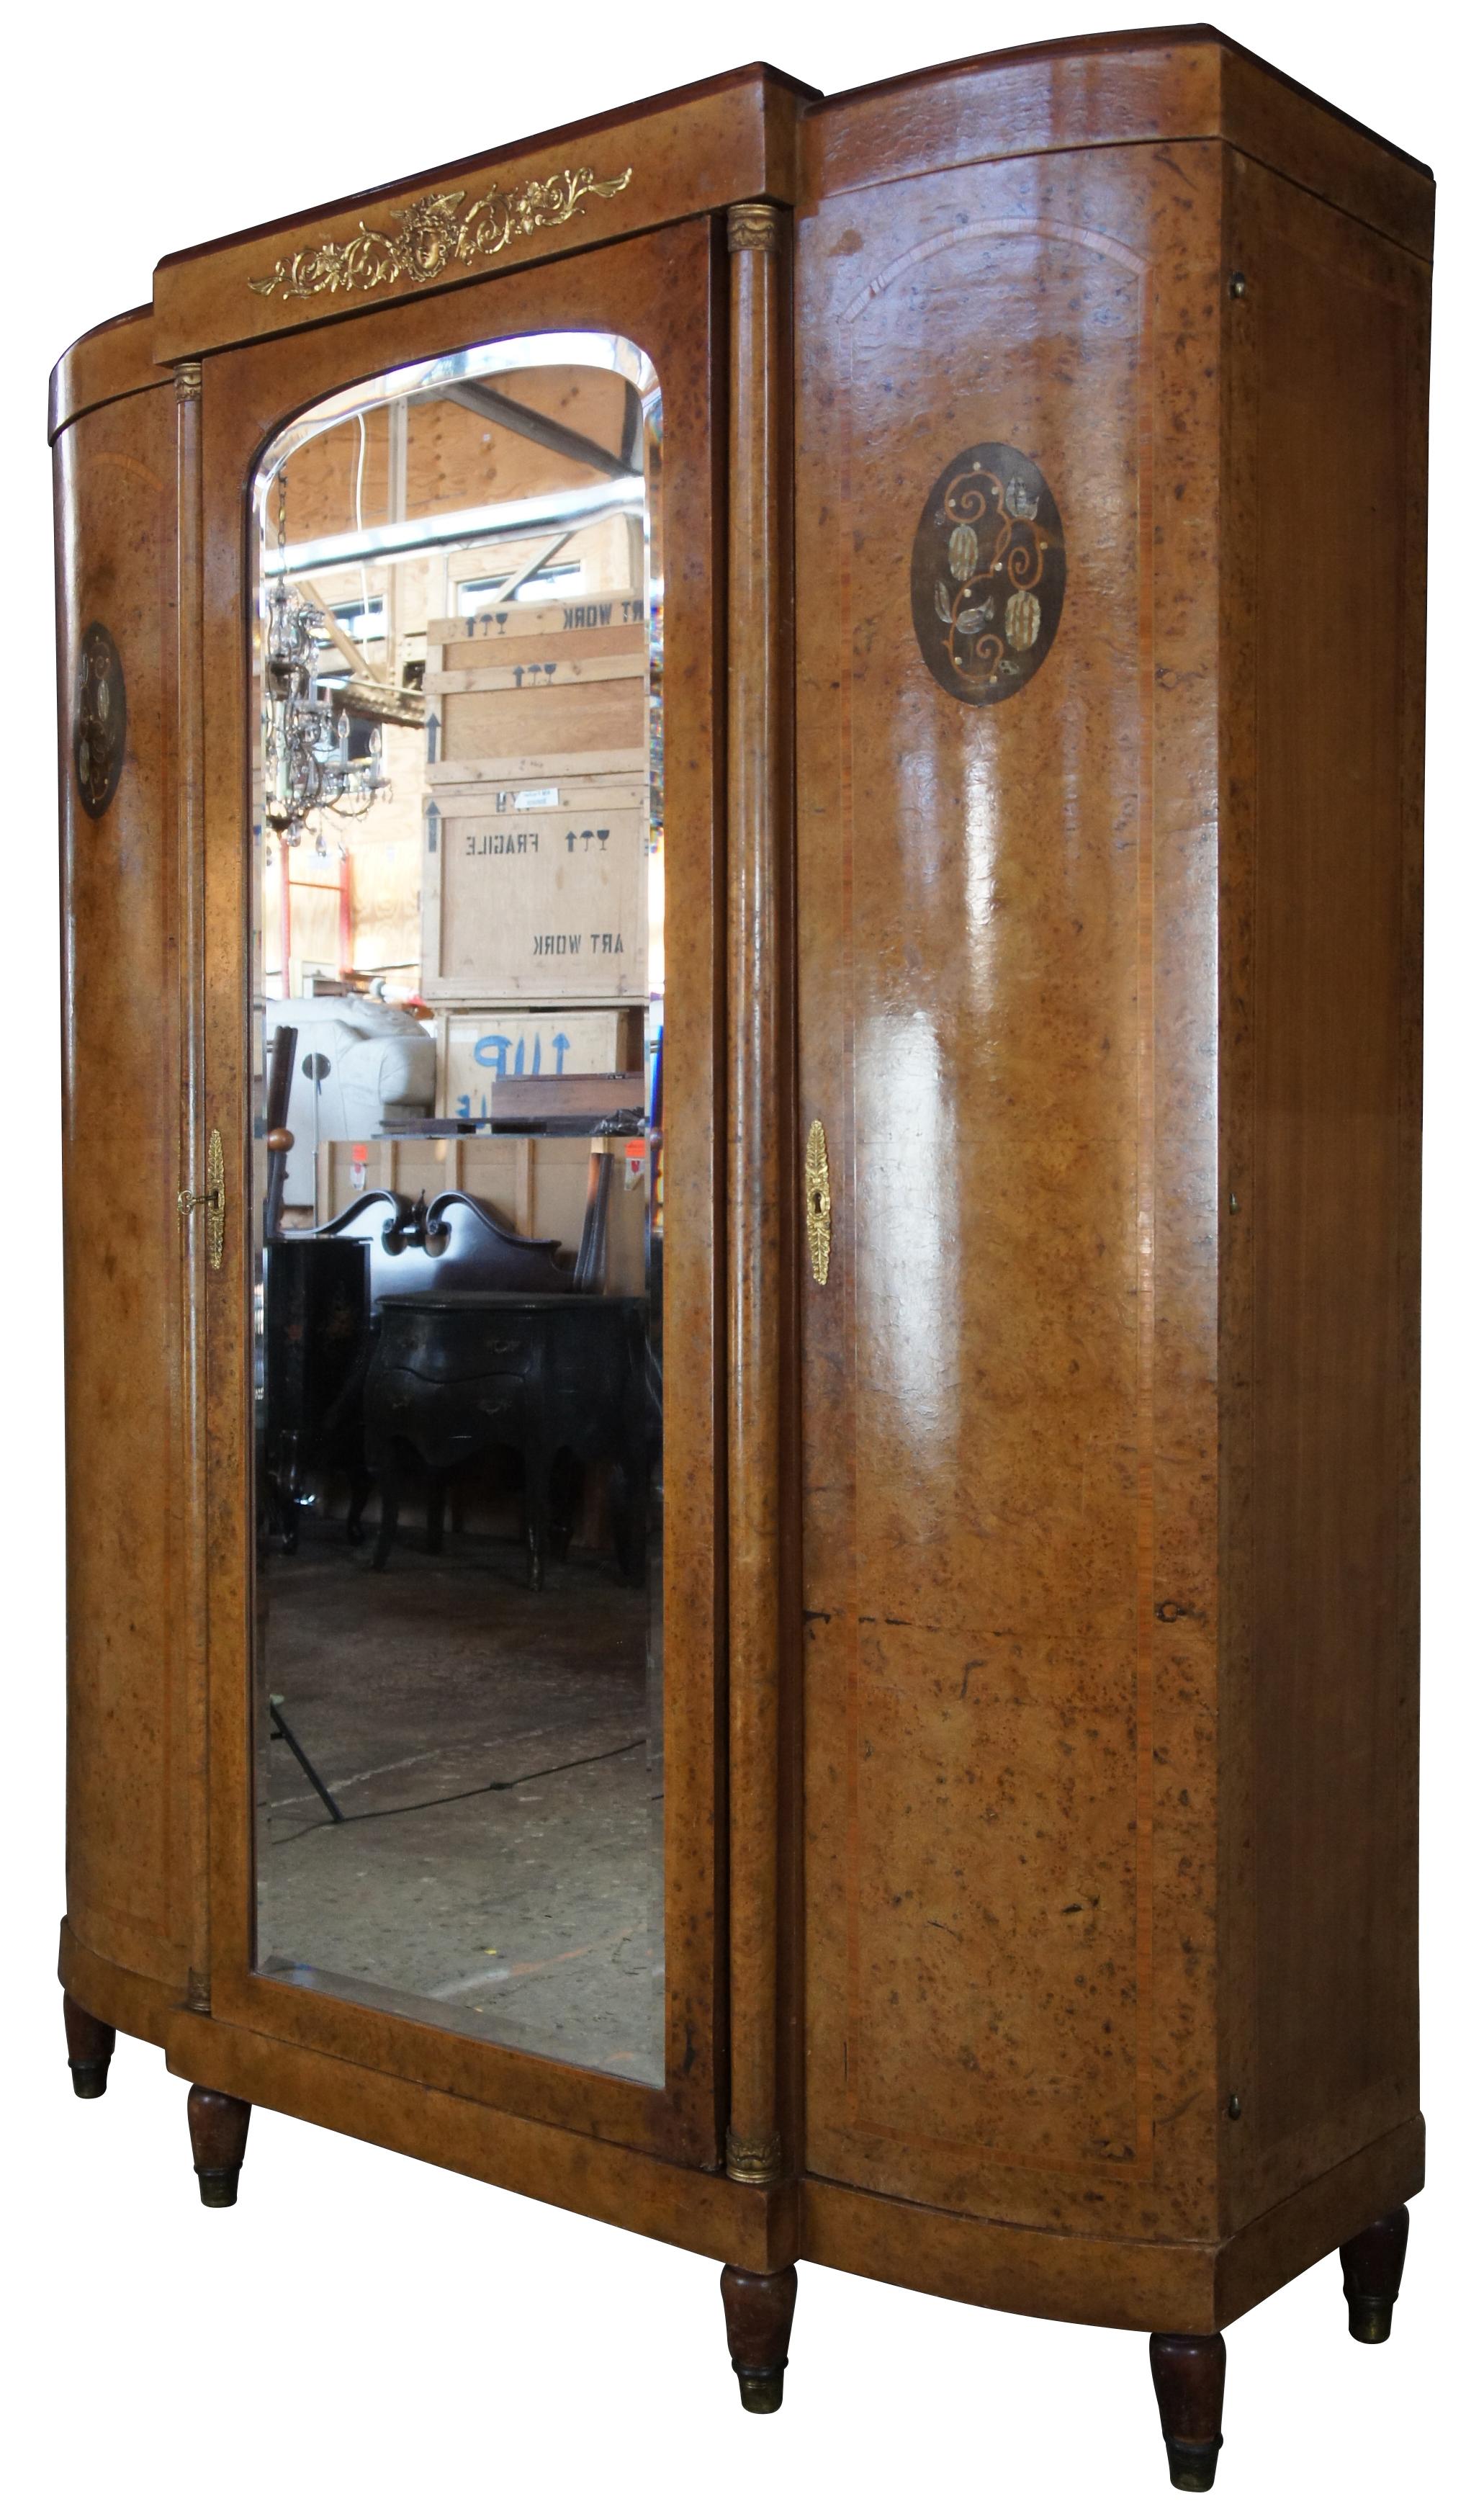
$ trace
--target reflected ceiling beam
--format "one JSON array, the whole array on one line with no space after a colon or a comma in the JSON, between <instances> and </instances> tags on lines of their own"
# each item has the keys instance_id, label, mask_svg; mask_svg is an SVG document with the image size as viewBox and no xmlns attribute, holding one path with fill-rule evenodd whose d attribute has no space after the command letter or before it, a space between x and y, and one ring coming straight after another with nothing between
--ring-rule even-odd
<instances>
[{"instance_id":1,"label":"reflected ceiling beam","mask_svg":"<svg viewBox=\"0 0 1484 2509\"><path fill-rule=\"evenodd\" d=\"M411 396L415 406L438 400L449 400L543 448L616 479L632 477L638 466L632 456L616 455L583 434L479 381L460 379ZM638 396L631 386L625 386L625 445L639 445L638 431L630 423L627 404L638 405Z\"/></svg>"},{"instance_id":2,"label":"reflected ceiling beam","mask_svg":"<svg viewBox=\"0 0 1484 2509\"><path fill-rule=\"evenodd\" d=\"M283 551L271 544L262 550L261 571L264 578L298 577L352 564L384 562L438 549L527 539L576 531L619 513L642 514L645 501L644 479L629 473L620 481L557 491L541 496L411 518L288 545Z\"/></svg>"}]
</instances>

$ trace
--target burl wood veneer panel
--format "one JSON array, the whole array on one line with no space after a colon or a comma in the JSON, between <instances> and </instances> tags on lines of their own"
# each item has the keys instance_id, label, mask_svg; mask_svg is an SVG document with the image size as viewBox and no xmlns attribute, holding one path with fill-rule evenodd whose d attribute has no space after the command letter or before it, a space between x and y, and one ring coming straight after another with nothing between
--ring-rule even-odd
<instances>
[{"instance_id":1,"label":"burl wood veneer panel","mask_svg":"<svg viewBox=\"0 0 1484 2509\"><path fill-rule=\"evenodd\" d=\"M829 1286L803 1291L808 2166L814 2174L917 2201L1046 2227L1207 2236L1215 2224L1214 1883L1215 1384L1214 1335L1215 548L1221 150L1087 150L858 190L799 222L799 775L801 1119L826 1122L836 1221ZM1067 565L1059 631L1022 687L999 703L966 704L930 675L912 629L911 548L929 491L957 453L1008 443L1038 465L1058 509Z\"/></svg>"},{"instance_id":2,"label":"burl wood veneer panel","mask_svg":"<svg viewBox=\"0 0 1484 2509\"><path fill-rule=\"evenodd\" d=\"M68 1550L68 1913L78 1942L120 1966L185 1989L189 1939L180 1813L187 1745L182 1655L185 1592L179 1524L181 1223L175 1209L180 1050L177 1010L175 724L175 399L169 388L139 393L80 417L57 439L61 775L67 947L64 969L64 1214ZM123 664L128 740L114 797L96 819L83 810L72 750L80 641L93 620L108 629Z\"/></svg>"},{"instance_id":3,"label":"burl wood veneer panel","mask_svg":"<svg viewBox=\"0 0 1484 2509\"><path fill-rule=\"evenodd\" d=\"M153 306L140 306L111 318L77 339L58 360L50 379L48 428L50 440L83 412L126 394L156 387L167 378L153 361Z\"/></svg>"},{"instance_id":4,"label":"burl wood veneer panel","mask_svg":"<svg viewBox=\"0 0 1484 2509\"><path fill-rule=\"evenodd\" d=\"M760 62L394 184L167 256L156 271L154 356L169 360L321 322L372 303L424 302L430 293L693 218L745 199L791 200L796 188L798 109L817 92ZM406 247L378 254L379 276L346 269L336 257L366 232ZM613 190L575 188L569 212L563 178L587 173ZM522 215L522 196L530 185L544 187L533 223ZM504 203L510 209L509 232L501 234Z\"/></svg>"},{"instance_id":5,"label":"burl wood veneer panel","mask_svg":"<svg viewBox=\"0 0 1484 2509\"><path fill-rule=\"evenodd\" d=\"M1228 1213L1231 1328L1223 1442L1229 1483L1233 1875L1230 2068L1244 2113L1229 2148L1238 2219L1415 2116L1418 2096L1416 1966L1418 1247L1420 1217L1421 766L1426 481L1427 267L1255 166L1233 160L1232 256L1247 285L1230 319L1232 529L1253 631L1250 667L1233 686L1224 1096L1229 1097L1236 1214Z\"/></svg>"},{"instance_id":6,"label":"burl wood veneer panel","mask_svg":"<svg viewBox=\"0 0 1484 2509\"><path fill-rule=\"evenodd\" d=\"M802 200L874 185L887 168L899 178L984 161L1143 140L1181 148L1205 138L1222 138L1420 254L1431 251L1433 189L1428 169L1209 25L1198 24L1068 38L1010 49L868 86L804 107L801 128Z\"/></svg>"},{"instance_id":7,"label":"burl wood veneer panel","mask_svg":"<svg viewBox=\"0 0 1484 2509\"><path fill-rule=\"evenodd\" d=\"M722 1543L719 1182L722 842L718 810L719 594L725 580L719 545L723 501L715 238L710 220L694 220L534 269L513 268L466 287L373 310L206 359L201 397L204 507L204 657L208 728L205 762L205 1119L222 1129L230 1195L224 1264L206 1283L209 1490L212 2014L241 2027L521 2115L707 2168L719 2158L725 1979L717 1956L720 1873L718 1706L723 1651L715 1562ZM253 718L247 674L244 489L262 450L288 417L357 377L482 341L548 329L621 331L651 356L663 391L667 455L665 481L667 882L666 1204L673 1229L664 1288L666 1358L686 1397L666 1411L666 2086L661 2090L492 2045L257 1974L254 1967L250 1764L245 1668L251 1663L251 1265L241 1214L249 1208L250 1075L246 1059L245 888L250 858L243 801Z\"/></svg>"}]
</instances>

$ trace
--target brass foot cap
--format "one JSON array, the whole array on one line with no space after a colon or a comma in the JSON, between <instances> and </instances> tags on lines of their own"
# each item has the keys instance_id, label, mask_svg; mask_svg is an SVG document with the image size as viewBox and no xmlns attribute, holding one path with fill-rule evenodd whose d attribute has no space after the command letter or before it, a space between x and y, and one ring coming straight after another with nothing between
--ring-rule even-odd
<instances>
[{"instance_id":1,"label":"brass foot cap","mask_svg":"<svg viewBox=\"0 0 1484 2509\"><path fill-rule=\"evenodd\" d=\"M240 2165L197 2168L201 2201L208 2209L223 2209L233 2206L237 2203Z\"/></svg>"},{"instance_id":2,"label":"brass foot cap","mask_svg":"<svg viewBox=\"0 0 1484 2509\"><path fill-rule=\"evenodd\" d=\"M78 2098L90 2100L102 2097L106 2089L109 2060L98 2061L72 2061L69 2066L74 2093Z\"/></svg>"},{"instance_id":3,"label":"brass foot cap","mask_svg":"<svg viewBox=\"0 0 1484 2509\"><path fill-rule=\"evenodd\" d=\"M1393 2302L1357 2294L1348 2294L1350 2335L1356 2341L1367 2344L1378 2344L1389 2340L1391 2331Z\"/></svg>"},{"instance_id":4,"label":"brass foot cap","mask_svg":"<svg viewBox=\"0 0 1484 2509\"><path fill-rule=\"evenodd\" d=\"M1214 2441L1200 2443L1166 2440L1171 2487L1186 2491L1206 2491L1213 2488L1218 2453L1223 2442L1219 2436Z\"/></svg>"},{"instance_id":5,"label":"brass foot cap","mask_svg":"<svg viewBox=\"0 0 1484 2509\"><path fill-rule=\"evenodd\" d=\"M779 2411L783 2400L784 2365L776 2369L761 2371L738 2368L736 2372L743 2410L753 2414L770 2414Z\"/></svg>"}]
</instances>

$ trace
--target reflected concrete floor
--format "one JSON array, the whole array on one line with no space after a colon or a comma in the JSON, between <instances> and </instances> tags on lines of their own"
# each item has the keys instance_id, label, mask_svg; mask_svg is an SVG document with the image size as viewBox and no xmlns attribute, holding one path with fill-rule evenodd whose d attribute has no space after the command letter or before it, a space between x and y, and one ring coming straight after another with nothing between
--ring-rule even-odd
<instances>
[{"instance_id":1,"label":"reflected concrete floor","mask_svg":"<svg viewBox=\"0 0 1484 2509\"><path fill-rule=\"evenodd\" d=\"M610 1561L575 1557L550 1568L543 1594L527 1591L518 1547L458 1535L440 1558L403 1539L384 1575L327 1530L290 1557L272 1554L262 1572L267 1689L282 1695L282 1714L347 1817L334 1824L281 1740L259 1750L258 1966L277 1973L507 2045L651 2082L663 2079L662 1778L646 1730L647 1596L618 1583Z\"/></svg>"}]
</instances>

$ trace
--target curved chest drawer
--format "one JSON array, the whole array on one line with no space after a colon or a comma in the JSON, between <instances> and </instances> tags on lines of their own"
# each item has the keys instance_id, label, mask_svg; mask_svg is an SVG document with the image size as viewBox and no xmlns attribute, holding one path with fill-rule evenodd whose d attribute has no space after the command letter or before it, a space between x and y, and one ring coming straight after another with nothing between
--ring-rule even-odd
<instances>
[{"instance_id":1,"label":"curved chest drawer","mask_svg":"<svg viewBox=\"0 0 1484 2509\"><path fill-rule=\"evenodd\" d=\"M450 1464L491 1442L522 1442L527 1429L527 1389L520 1375L490 1375L441 1383L406 1367L379 1366L373 1370L366 1397L367 1430L372 1440L400 1436L413 1444L429 1464Z\"/></svg>"}]
</instances>

